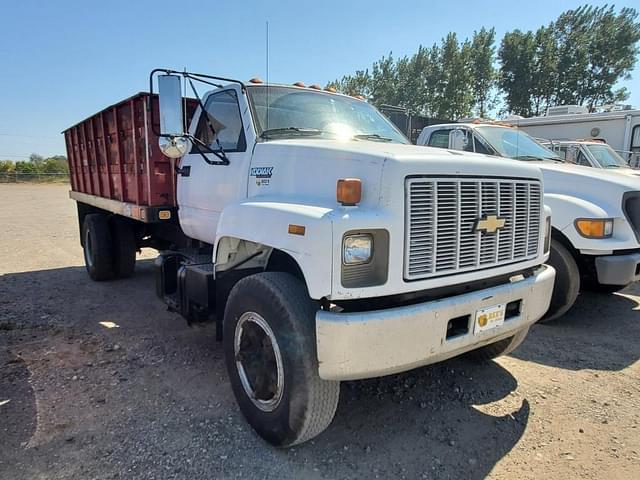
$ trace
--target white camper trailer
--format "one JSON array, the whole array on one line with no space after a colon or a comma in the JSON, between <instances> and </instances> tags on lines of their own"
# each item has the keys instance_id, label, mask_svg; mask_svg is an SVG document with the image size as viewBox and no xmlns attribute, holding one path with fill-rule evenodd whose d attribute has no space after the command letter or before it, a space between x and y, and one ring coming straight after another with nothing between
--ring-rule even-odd
<instances>
[{"instance_id":1,"label":"white camper trailer","mask_svg":"<svg viewBox=\"0 0 640 480\"><path fill-rule=\"evenodd\" d=\"M579 139L604 141L620 154L630 165L636 167L640 166L640 109L632 110L623 110L598 113L587 113L585 109L574 106L551 107L545 116L526 118L508 118L505 122L512 125L517 126L534 138L541 138L549 140L572 140Z\"/></svg>"}]
</instances>

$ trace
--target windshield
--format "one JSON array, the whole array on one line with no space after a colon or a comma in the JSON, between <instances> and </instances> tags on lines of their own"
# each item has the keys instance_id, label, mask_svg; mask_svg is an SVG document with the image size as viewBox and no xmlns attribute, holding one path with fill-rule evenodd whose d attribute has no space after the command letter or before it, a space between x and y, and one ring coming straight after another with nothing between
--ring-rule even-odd
<instances>
[{"instance_id":1,"label":"windshield","mask_svg":"<svg viewBox=\"0 0 640 480\"><path fill-rule=\"evenodd\" d=\"M517 129L511 128L492 126L479 126L475 128L485 140L502 156L522 160L533 160L550 159L560 161L559 157L553 152L542 146L527 134Z\"/></svg>"},{"instance_id":2,"label":"windshield","mask_svg":"<svg viewBox=\"0 0 640 480\"><path fill-rule=\"evenodd\" d=\"M258 135L265 139L292 137L332 138L405 143L410 143L387 119L368 103L354 98L318 91L276 86L252 86L247 89L257 118L256 125Z\"/></svg>"},{"instance_id":3,"label":"windshield","mask_svg":"<svg viewBox=\"0 0 640 480\"><path fill-rule=\"evenodd\" d=\"M620 155L617 154L609 145L603 144L588 144L586 146L592 155L602 168L623 168L629 166Z\"/></svg>"}]
</instances>

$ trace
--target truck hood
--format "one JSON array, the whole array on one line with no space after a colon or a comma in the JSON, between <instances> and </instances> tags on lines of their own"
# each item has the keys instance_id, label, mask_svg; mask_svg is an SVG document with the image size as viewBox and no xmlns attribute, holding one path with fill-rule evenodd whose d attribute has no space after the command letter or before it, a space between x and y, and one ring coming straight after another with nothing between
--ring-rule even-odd
<instances>
[{"instance_id":1,"label":"truck hood","mask_svg":"<svg viewBox=\"0 0 640 480\"><path fill-rule=\"evenodd\" d=\"M624 219L625 215L623 211L623 197L625 193L632 191L640 191L640 177L631 176L595 168L576 165L551 162L534 162L539 165L544 177L544 187L545 201L552 209L554 226L561 229L571 226L576 217L604 217Z\"/></svg>"},{"instance_id":2,"label":"truck hood","mask_svg":"<svg viewBox=\"0 0 640 480\"><path fill-rule=\"evenodd\" d=\"M412 145L370 141L343 141L305 138L268 141L255 144L251 168L273 167L269 182L260 184L249 178L249 196L263 195L271 197L313 197L314 204L336 206L336 181L341 178L361 178L363 187L361 207L372 207L388 202L388 195L399 190L402 192L405 178L411 175L460 175L490 177L494 176L537 179L542 180L540 169L536 166L497 157Z\"/></svg>"},{"instance_id":3,"label":"truck hood","mask_svg":"<svg viewBox=\"0 0 640 480\"><path fill-rule=\"evenodd\" d=\"M608 172L617 174L630 176L634 178L640 178L640 170L632 168L616 168L612 169L607 169L606 171Z\"/></svg>"},{"instance_id":4,"label":"truck hood","mask_svg":"<svg viewBox=\"0 0 640 480\"><path fill-rule=\"evenodd\" d=\"M543 161L545 162L535 162L542 170L545 181L545 192L565 193L571 191L582 193L595 193L600 190L604 195L613 193L612 190L627 191L640 191L640 172L633 174L616 170L601 169L571 164Z\"/></svg>"}]
</instances>

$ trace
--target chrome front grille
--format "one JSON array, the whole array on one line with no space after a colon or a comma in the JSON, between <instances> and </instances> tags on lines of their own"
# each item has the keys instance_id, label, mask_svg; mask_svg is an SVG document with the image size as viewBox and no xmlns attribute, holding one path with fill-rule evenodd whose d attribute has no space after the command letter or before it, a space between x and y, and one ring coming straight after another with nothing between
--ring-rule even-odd
<instances>
[{"instance_id":1,"label":"chrome front grille","mask_svg":"<svg viewBox=\"0 0 640 480\"><path fill-rule=\"evenodd\" d=\"M542 194L540 182L535 180L456 178L423 178L406 179L406 217L405 278L411 280L435 277L523 261L537 256L540 240L540 227L542 207ZM478 221L493 215L504 221L504 226L493 233L478 231L476 227Z\"/></svg>"}]
</instances>

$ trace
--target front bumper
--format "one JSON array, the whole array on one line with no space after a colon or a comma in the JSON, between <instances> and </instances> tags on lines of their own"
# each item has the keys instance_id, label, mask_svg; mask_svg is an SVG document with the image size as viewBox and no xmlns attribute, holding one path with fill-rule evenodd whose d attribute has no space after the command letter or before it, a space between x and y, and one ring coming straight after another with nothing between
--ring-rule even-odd
<instances>
[{"instance_id":1,"label":"front bumper","mask_svg":"<svg viewBox=\"0 0 640 480\"><path fill-rule=\"evenodd\" d=\"M358 313L336 313L318 310L316 317L317 347L320 377L326 380L355 380L397 373L444 360L511 336L518 331L531 325L544 315L548 309L555 278L555 270L549 266L540 266L531 277L486 289L414 305ZM519 314L505 321L503 325L494 329L474 334L473 325L476 310L518 300L522 301ZM449 320L469 315L468 333L447 339L447 328Z\"/></svg>"},{"instance_id":2,"label":"front bumper","mask_svg":"<svg viewBox=\"0 0 640 480\"><path fill-rule=\"evenodd\" d=\"M625 255L616 255L597 257L595 260L598 282L607 285L625 285L640 280L640 253L633 253Z\"/></svg>"}]
</instances>

